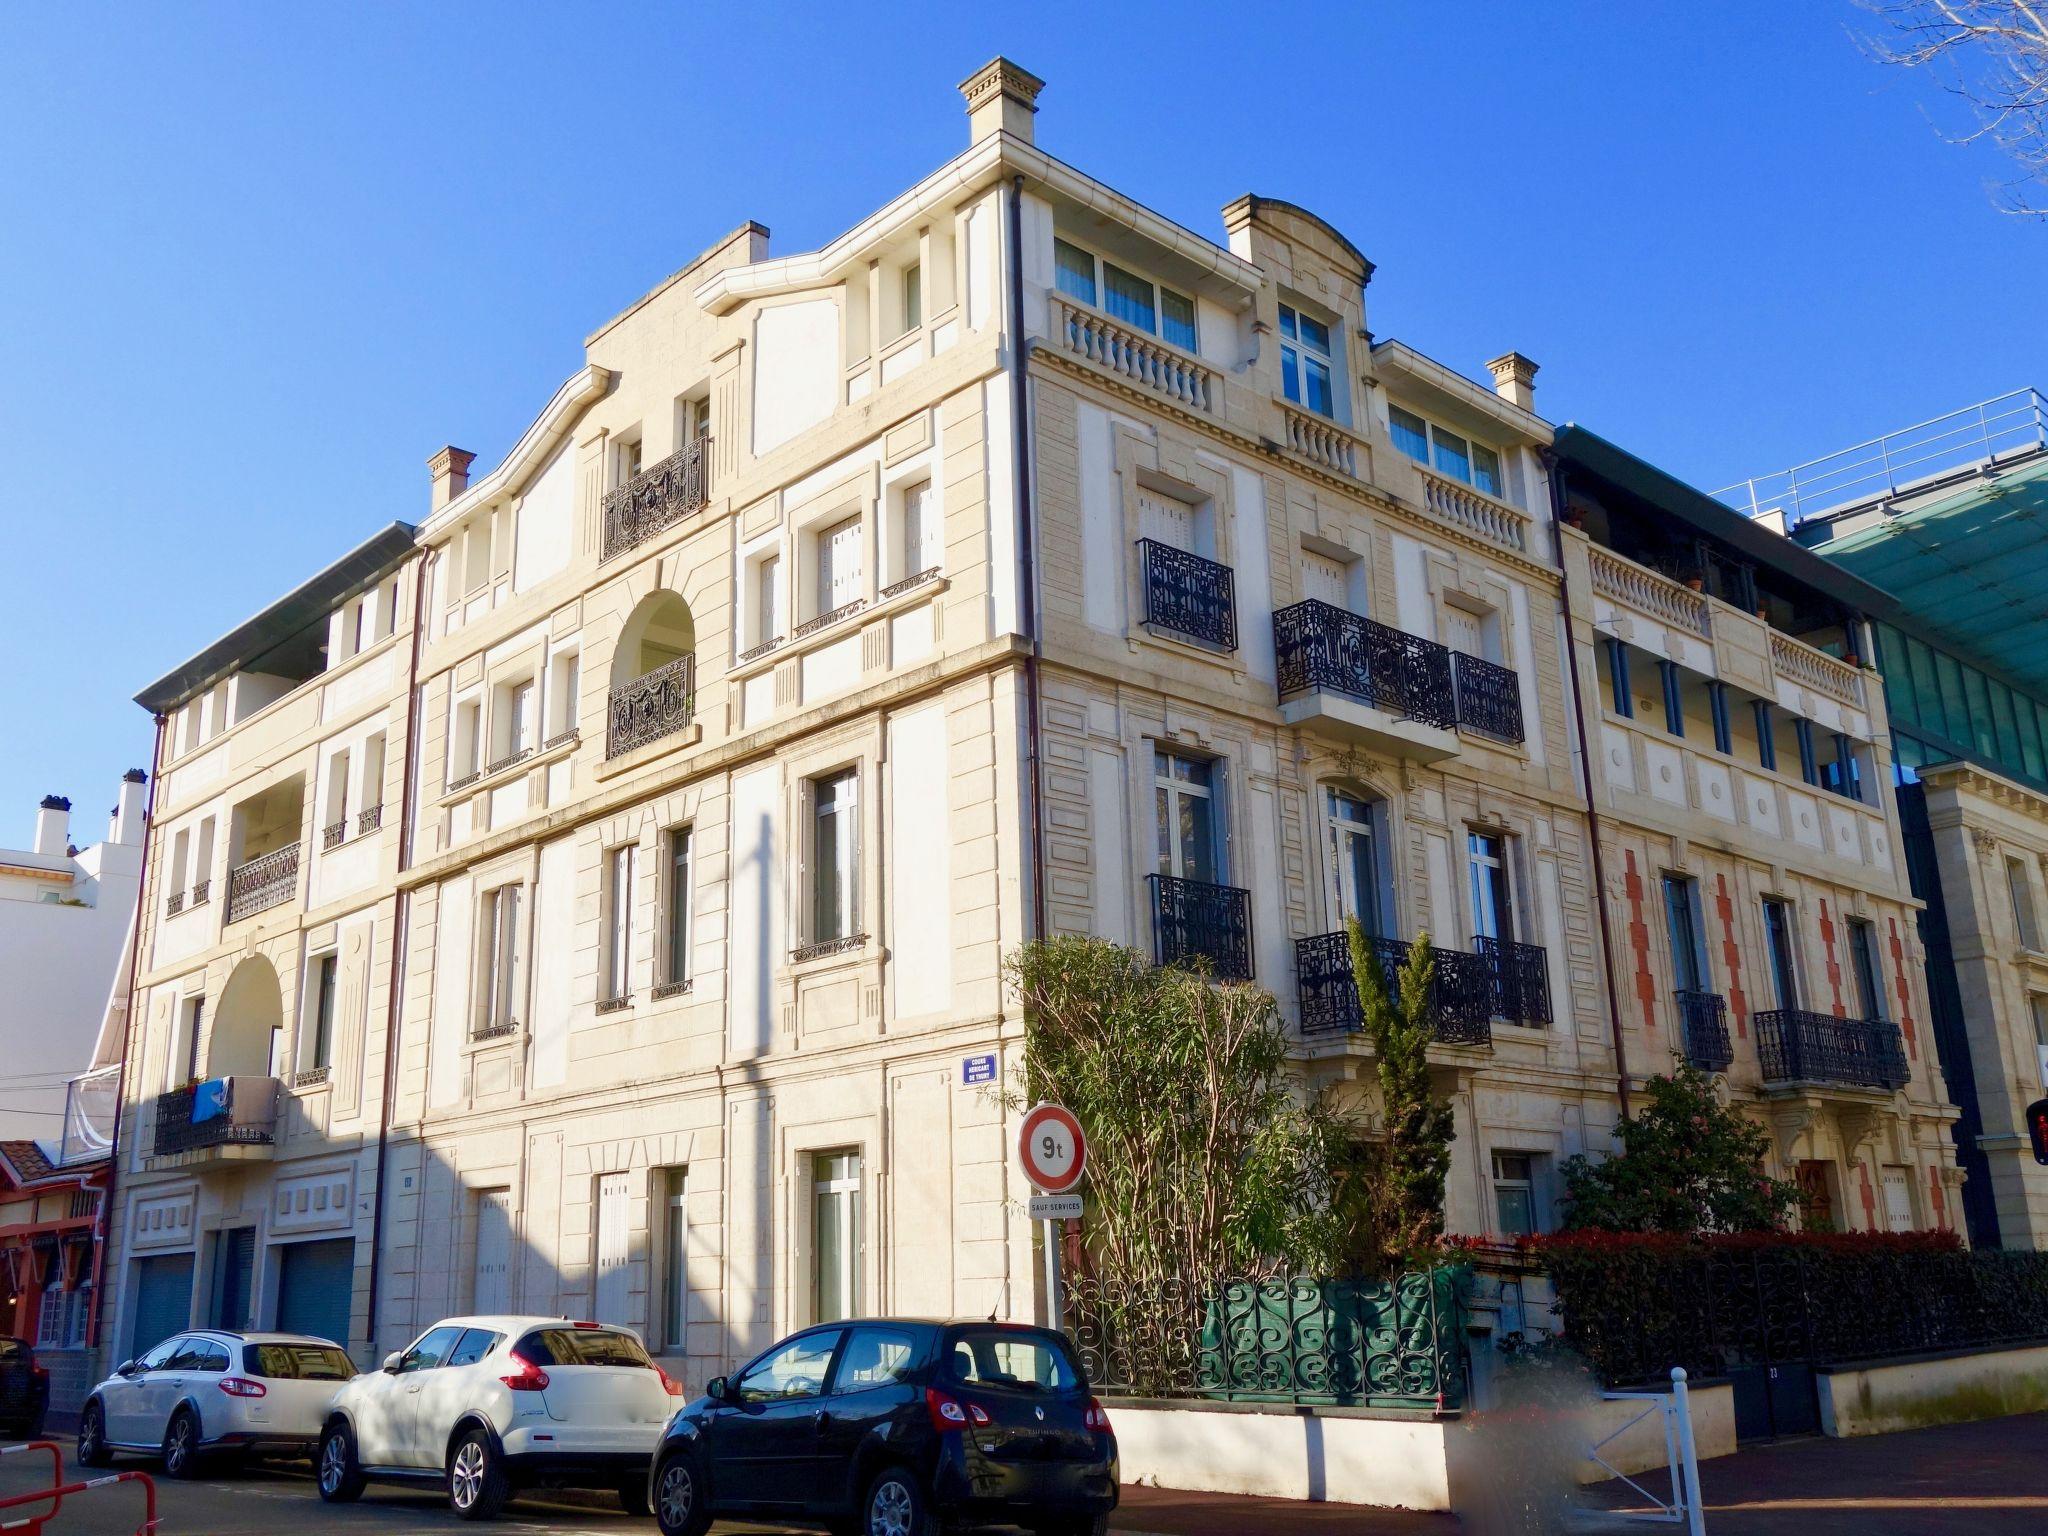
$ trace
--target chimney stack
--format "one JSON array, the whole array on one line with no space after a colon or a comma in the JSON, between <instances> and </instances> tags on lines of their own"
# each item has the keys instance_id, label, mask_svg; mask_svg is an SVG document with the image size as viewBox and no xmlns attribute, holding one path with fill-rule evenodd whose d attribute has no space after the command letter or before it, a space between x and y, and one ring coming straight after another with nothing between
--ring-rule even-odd
<instances>
[{"instance_id":1,"label":"chimney stack","mask_svg":"<svg viewBox=\"0 0 2048 1536\"><path fill-rule=\"evenodd\" d=\"M147 774L141 769L130 769L123 775L109 839L117 844L134 846L142 842L145 828L146 806L144 787L147 781Z\"/></svg>"},{"instance_id":2,"label":"chimney stack","mask_svg":"<svg viewBox=\"0 0 2048 1536\"><path fill-rule=\"evenodd\" d=\"M1486 365L1493 375L1497 394L1522 409L1533 411L1533 396L1534 380L1539 368L1537 364L1518 352L1512 351L1490 361Z\"/></svg>"},{"instance_id":3,"label":"chimney stack","mask_svg":"<svg viewBox=\"0 0 2048 1536\"><path fill-rule=\"evenodd\" d=\"M428 460L432 478L431 512L438 512L464 493L468 487L470 467L476 455L472 452L448 444Z\"/></svg>"},{"instance_id":4,"label":"chimney stack","mask_svg":"<svg viewBox=\"0 0 2048 1536\"><path fill-rule=\"evenodd\" d=\"M69 815L71 808L70 799L50 794L41 800L36 823L35 852L40 855L61 858L66 856L69 843Z\"/></svg>"},{"instance_id":5,"label":"chimney stack","mask_svg":"<svg viewBox=\"0 0 2048 1536\"><path fill-rule=\"evenodd\" d=\"M966 102L972 145L998 132L1006 132L1027 144L1034 142L1035 102L1045 82L1000 55L963 80L958 88Z\"/></svg>"}]
</instances>

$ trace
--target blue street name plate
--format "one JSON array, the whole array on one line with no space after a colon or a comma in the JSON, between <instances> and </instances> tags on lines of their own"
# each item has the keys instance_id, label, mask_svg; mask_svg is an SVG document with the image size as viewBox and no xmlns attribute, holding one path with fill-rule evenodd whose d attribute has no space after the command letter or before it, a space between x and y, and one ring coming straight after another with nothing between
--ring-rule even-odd
<instances>
[{"instance_id":1,"label":"blue street name plate","mask_svg":"<svg viewBox=\"0 0 2048 1536\"><path fill-rule=\"evenodd\" d=\"M997 1077L997 1057L993 1052L964 1058L962 1065L962 1082L965 1087L993 1083Z\"/></svg>"}]
</instances>

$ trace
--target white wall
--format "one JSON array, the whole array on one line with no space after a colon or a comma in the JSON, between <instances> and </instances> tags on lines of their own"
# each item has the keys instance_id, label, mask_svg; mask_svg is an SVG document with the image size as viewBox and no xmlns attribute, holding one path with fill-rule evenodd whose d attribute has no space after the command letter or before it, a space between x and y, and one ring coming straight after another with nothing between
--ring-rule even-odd
<instances>
[{"instance_id":1,"label":"white wall","mask_svg":"<svg viewBox=\"0 0 2048 1536\"><path fill-rule=\"evenodd\" d=\"M518 509L515 554L515 590L524 592L567 567L572 552L574 532L574 468L567 445L558 451L529 486Z\"/></svg>"},{"instance_id":2,"label":"white wall","mask_svg":"<svg viewBox=\"0 0 2048 1536\"><path fill-rule=\"evenodd\" d=\"M837 300L821 299L765 307L756 318L752 449L756 456L764 454L831 414L837 405L840 383L840 332Z\"/></svg>"}]
</instances>

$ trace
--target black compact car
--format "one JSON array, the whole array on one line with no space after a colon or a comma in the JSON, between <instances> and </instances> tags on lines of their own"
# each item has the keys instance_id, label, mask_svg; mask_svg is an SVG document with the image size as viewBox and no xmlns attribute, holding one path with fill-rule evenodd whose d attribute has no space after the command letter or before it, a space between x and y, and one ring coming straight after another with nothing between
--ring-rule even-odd
<instances>
[{"instance_id":1,"label":"black compact car","mask_svg":"<svg viewBox=\"0 0 2048 1536\"><path fill-rule=\"evenodd\" d=\"M50 1384L47 1370L37 1362L33 1346L23 1339L0 1336L0 1431L23 1438L34 1438L42 1434L48 1407Z\"/></svg>"},{"instance_id":2,"label":"black compact car","mask_svg":"<svg viewBox=\"0 0 2048 1536\"><path fill-rule=\"evenodd\" d=\"M1092 1395L1065 1336L1055 1331L1006 1323L876 1319L824 1324L792 1335L710 1388L673 1417L652 1460L649 1497L664 1536L700 1536L716 1517L765 1516L869 1536L931 1536L956 1523L1015 1523L1047 1536L1100 1536L1118 1499L1118 1452L1107 1414Z\"/></svg>"}]
</instances>

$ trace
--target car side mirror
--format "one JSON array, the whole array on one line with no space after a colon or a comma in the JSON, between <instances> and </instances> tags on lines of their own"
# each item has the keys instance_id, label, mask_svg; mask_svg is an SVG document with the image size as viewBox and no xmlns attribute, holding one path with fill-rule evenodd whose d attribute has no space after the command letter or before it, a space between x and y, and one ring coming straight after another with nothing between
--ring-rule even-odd
<instances>
[{"instance_id":1,"label":"car side mirror","mask_svg":"<svg viewBox=\"0 0 2048 1536\"><path fill-rule=\"evenodd\" d=\"M385 1357L381 1369L386 1373L394 1375L399 1373L403 1359L403 1352L392 1352Z\"/></svg>"},{"instance_id":2,"label":"car side mirror","mask_svg":"<svg viewBox=\"0 0 2048 1536\"><path fill-rule=\"evenodd\" d=\"M729 1387L728 1377L719 1376L711 1379L708 1383L706 1389L706 1394L712 1401L725 1401L728 1395Z\"/></svg>"},{"instance_id":3,"label":"car side mirror","mask_svg":"<svg viewBox=\"0 0 2048 1536\"><path fill-rule=\"evenodd\" d=\"M136 1372L136 1362L131 1359L122 1362L115 1370L116 1376L128 1377Z\"/></svg>"}]
</instances>

